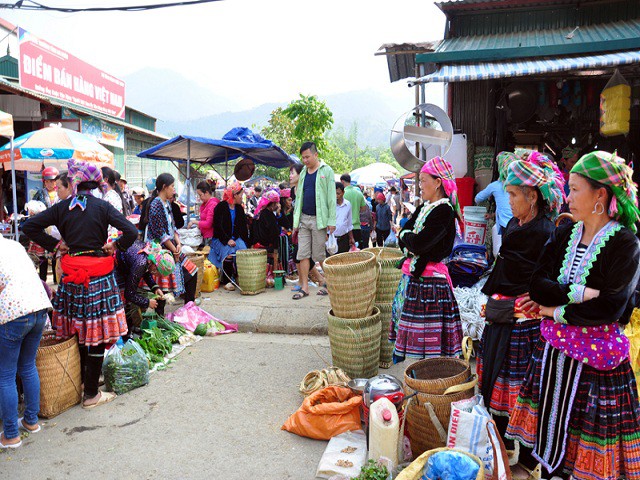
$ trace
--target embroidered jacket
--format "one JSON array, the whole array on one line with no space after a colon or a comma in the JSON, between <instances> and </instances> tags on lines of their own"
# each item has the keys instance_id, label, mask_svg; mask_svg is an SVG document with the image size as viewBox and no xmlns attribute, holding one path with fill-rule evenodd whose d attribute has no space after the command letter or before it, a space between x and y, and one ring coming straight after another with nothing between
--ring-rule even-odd
<instances>
[{"instance_id":1,"label":"embroidered jacket","mask_svg":"<svg viewBox=\"0 0 640 480\"><path fill-rule=\"evenodd\" d=\"M633 297L640 273L640 249L638 240L631 231L612 221L599 232L588 247L578 268L574 282L570 284L565 282L566 272L571 269L576 250L582 233L582 223L563 225L556 230L545 246L533 274L530 287L531 298L542 305L549 306L557 306L555 317L556 322L579 326L593 326L616 323L628 323L628 316L624 313ZM584 291L587 286L600 291L599 297L583 302Z\"/></svg>"}]
</instances>

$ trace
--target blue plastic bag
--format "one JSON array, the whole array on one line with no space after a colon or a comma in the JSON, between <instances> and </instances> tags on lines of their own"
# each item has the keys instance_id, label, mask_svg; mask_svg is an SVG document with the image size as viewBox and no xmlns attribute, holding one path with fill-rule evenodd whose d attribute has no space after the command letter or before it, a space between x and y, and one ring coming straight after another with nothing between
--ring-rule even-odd
<instances>
[{"instance_id":1,"label":"blue plastic bag","mask_svg":"<svg viewBox=\"0 0 640 480\"><path fill-rule=\"evenodd\" d=\"M477 476L480 466L470 457L462 453L454 451L441 451L430 456L424 468L422 480L475 480Z\"/></svg>"}]
</instances>

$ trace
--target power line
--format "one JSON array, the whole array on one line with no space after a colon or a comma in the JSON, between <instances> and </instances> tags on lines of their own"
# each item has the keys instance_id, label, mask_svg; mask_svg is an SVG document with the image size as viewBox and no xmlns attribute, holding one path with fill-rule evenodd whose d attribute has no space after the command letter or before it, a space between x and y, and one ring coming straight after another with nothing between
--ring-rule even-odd
<instances>
[{"instance_id":1,"label":"power line","mask_svg":"<svg viewBox=\"0 0 640 480\"><path fill-rule=\"evenodd\" d=\"M209 3L217 2L223 0L191 0L167 3L146 5L111 7L93 7L77 8L50 6L44 5L33 0L20 0L13 4L5 3L0 3L0 9L38 10L41 11L52 11L68 13L91 12L124 11L142 11L181 6L185 6Z\"/></svg>"}]
</instances>

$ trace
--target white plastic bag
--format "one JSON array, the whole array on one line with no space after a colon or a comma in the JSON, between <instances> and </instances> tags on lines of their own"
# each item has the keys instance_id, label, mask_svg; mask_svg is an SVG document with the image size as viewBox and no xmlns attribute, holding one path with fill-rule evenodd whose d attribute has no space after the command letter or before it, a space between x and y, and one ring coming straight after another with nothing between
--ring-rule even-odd
<instances>
[{"instance_id":1,"label":"white plastic bag","mask_svg":"<svg viewBox=\"0 0 640 480\"><path fill-rule=\"evenodd\" d=\"M384 246L389 247L397 247L398 244L396 235L393 229L391 229L391 230L384 242Z\"/></svg>"},{"instance_id":2,"label":"white plastic bag","mask_svg":"<svg viewBox=\"0 0 640 480\"><path fill-rule=\"evenodd\" d=\"M365 434L363 430L357 430L343 433L332 438L329 442L320 460L316 474L316 478L327 479L338 474L343 475L349 478L356 477L360 474L361 467L366 463L367 457L367 442Z\"/></svg>"},{"instance_id":3,"label":"white plastic bag","mask_svg":"<svg viewBox=\"0 0 640 480\"><path fill-rule=\"evenodd\" d=\"M372 230L370 236L371 243L375 246L375 243L377 238L377 234L375 230Z\"/></svg>"},{"instance_id":4,"label":"white plastic bag","mask_svg":"<svg viewBox=\"0 0 640 480\"><path fill-rule=\"evenodd\" d=\"M337 241L334 234L330 233L328 238L325 244L327 252L330 254L328 255L334 255L338 250L338 246Z\"/></svg>"},{"instance_id":5,"label":"white plastic bag","mask_svg":"<svg viewBox=\"0 0 640 480\"><path fill-rule=\"evenodd\" d=\"M193 247L197 247L203 243L203 239L200 229L196 227L194 228L187 228L179 229L177 232L179 236L180 240L183 245Z\"/></svg>"}]
</instances>

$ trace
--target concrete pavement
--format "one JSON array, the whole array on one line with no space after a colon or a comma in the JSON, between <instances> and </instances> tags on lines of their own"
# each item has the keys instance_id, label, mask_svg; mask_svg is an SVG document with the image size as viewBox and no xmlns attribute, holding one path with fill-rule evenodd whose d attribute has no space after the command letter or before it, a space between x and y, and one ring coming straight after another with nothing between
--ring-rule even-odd
<instances>
[{"instance_id":1,"label":"concrete pavement","mask_svg":"<svg viewBox=\"0 0 640 480\"><path fill-rule=\"evenodd\" d=\"M298 384L308 371L325 367L331 360L329 342L325 336L277 335L238 333L220 337L208 338L185 350L171 368L153 374L149 385L118 397L114 402L89 411L76 407L45 423L42 432L29 436L19 450L0 452L0 479L170 479L312 479L327 442L299 437L280 430L281 425L299 406L303 398L298 392ZM406 365L396 365L387 371L401 378ZM311 306L324 300L309 296Z\"/></svg>"}]
</instances>

